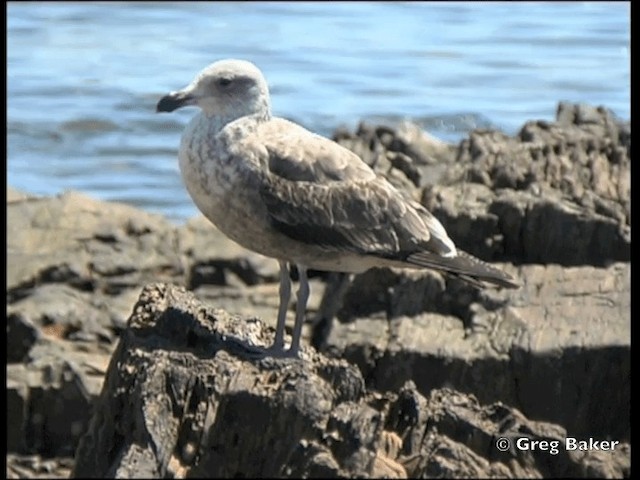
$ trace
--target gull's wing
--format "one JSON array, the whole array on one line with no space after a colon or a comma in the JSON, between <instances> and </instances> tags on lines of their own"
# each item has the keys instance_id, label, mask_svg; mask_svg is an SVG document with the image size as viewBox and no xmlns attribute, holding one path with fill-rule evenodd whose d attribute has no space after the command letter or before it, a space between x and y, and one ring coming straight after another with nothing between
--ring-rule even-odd
<instances>
[{"instance_id":1,"label":"gull's wing","mask_svg":"<svg viewBox=\"0 0 640 480\"><path fill-rule=\"evenodd\" d=\"M363 183L341 182L320 185L307 182L291 182L278 177L272 177L269 182L265 182L260 192L265 203L273 227L282 233L300 242L363 254L370 254L391 257L406 249L415 250L422 239L428 239L428 232L424 232L419 218L402 202L396 196L392 195L376 181ZM409 230L414 230L416 234L411 234Z\"/></svg>"},{"instance_id":2,"label":"gull's wing","mask_svg":"<svg viewBox=\"0 0 640 480\"><path fill-rule=\"evenodd\" d=\"M373 170L357 155L333 141L315 134L296 124L280 118L275 118L270 121L259 125L256 134L267 151L269 172L277 176L292 181L303 181L323 184L336 181L367 181L374 180L377 176Z\"/></svg>"},{"instance_id":3,"label":"gull's wing","mask_svg":"<svg viewBox=\"0 0 640 480\"><path fill-rule=\"evenodd\" d=\"M424 251L411 254L406 258L406 262L411 265L446 271L464 280L477 286L483 286L478 280L492 283L499 286L507 288L518 288L521 286L510 275L495 267L459 249L455 257L442 257L429 252Z\"/></svg>"},{"instance_id":4,"label":"gull's wing","mask_svg":"<svg viewBox=\"0 0 640 480\"><path fill-rule=\"evenodd\" d=\"M286 120L273 120L258 127L252 140L260 143L259 163L265 171L259 186L259 190L272 226L281 233L300 242L329 249L376 256L415 267L424 267L445 271L477 285L479 280L511 288L519 286L508 274L464 252L458 252L440 222L420 204L405 197L386 180L379 176L354 153L330 140L314 134Z\"/></svg>"},{"instance_id":5,"label":"gull's wing","mask_svg":"<svg viewBox=\"0 0 640 480\"><path fill-rule=\"evenodd\" d=\"M275 119L258 127L252 139L260 141L264 158L260 162L267 170L260 192L274 228L300 242L324 246L364 254L370 254L399 260L400 256L426 249L437 255L447 255L455 252L455 247L438 221L417 203L407 199L386 180L377 176L373 170L354 153L332 141L285 120Z\"/></svg>"}]
</instances>

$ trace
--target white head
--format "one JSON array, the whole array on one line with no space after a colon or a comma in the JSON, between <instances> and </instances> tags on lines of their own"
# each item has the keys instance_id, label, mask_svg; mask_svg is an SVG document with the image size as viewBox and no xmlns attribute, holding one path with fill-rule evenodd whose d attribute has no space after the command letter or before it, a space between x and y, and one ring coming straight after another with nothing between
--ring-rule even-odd
<instances>
[{"instance_id":1,"label":"white head","mask_svg":"<svg viewBox=\"0 0 640 480\"><path fill-rule=\"evenodd\" d=\"M207 116L223 117L227 122L244 116L257 114L266 118L270 118L270 100L268 86L264 77L259 69L253 63L242 60L228 59L215 62L202 70L188 86L181 90L169 93L160 100L157 106L157 112L170 112L182 107L192 105L200 107Z\"/></svg>"}]
</instances>

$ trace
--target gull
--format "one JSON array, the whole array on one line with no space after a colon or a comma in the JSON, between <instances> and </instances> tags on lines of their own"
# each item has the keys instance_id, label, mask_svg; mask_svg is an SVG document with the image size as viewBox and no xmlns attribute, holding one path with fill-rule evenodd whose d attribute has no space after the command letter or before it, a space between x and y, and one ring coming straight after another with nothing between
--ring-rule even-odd
<instances>
[{"instance_id":1,"label":"gull","mask_svg":"<svg viewBox=\"0 0 640 480\"><path fill-rule=\"evenodd\" d=\"M428 268L449 274L478 285L489 283L508 288L517 288L518 284L510 275L456 248L441 223L422 205L394 187L351 151L288 120L272 116L269 89L263 73L252 63L244 60L226 59L213 63L200 72L188 86L163 96L157 104L157 112L171 112L181 107L195 106L201 109L184 130L179 149L179 166L184 183L196 207L224 234L245 248L278 260L280 269L279 304L274 344L263 351L265 356L299 357L301 332L309 293L308 269L332 272L360 273L374 267ZM299 275L295 320L290 348L285 350L285 320L291 293L290 265L296 265Z\"/></svg>"}]
</instances>

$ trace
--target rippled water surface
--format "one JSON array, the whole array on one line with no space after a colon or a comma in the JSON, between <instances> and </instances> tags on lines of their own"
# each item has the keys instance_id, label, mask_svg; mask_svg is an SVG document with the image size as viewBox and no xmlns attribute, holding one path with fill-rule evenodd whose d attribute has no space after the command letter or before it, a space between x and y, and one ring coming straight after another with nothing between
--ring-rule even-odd
<instances>
[{"instance_id":1,"label":"rippled water surface","mask_svg":"<svg viewBox=\"0 0 640 480\"><path fill-rule=\"evenodd\" d=\"M130 3L16 3L7 7L8 181L11 186L38 194L55 194L67 189L80 190L104 199L121 201L165 214L177 222L197 213L180 180L176 155L182 128L195 112L191 107L168 115L155 114L155 105L162 94L185 86L201 68L226 56L251 60L263 70L271 87L274 113L296 121L321 134L330 135L337 126L355 127L361 119L388 123L405 118L419 122L434 135L455 142L473 127L493 126L514 134L527 119L553 119L558 100L604 105L626 120L630 114L630 4L589 2L549 3L296 2Z\"/></svg>"}]
</instances>

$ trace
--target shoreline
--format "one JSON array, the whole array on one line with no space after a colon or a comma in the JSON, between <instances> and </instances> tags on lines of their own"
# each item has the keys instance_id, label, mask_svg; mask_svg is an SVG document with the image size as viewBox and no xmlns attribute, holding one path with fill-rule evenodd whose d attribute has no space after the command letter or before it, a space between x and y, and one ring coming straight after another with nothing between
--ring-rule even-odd
<instances>
[{"instance_id":1,"label":"shoreline","mask_svg":"<svg viewBox=\"0 0 640 480\"><path fill-rule=\"evenodd\" d=\"M443 224L457 245L475 256L500 265L524 281L519 292L475 291L434 273L375 269L354 277L338 310L331 310L328 295L337 288L336 279L320 273L312 278L309 316L316 321L305 325L302 342L333 358L342 358L360 371L370 391L398 393L409 380L425 398L444 387L475 397L482 407L499 402L517 409L528 418L561 426L569 436L628 442L630 399L630 126L600 108L560 103L555 122L528 121L514 137L492 130L476 130L456 146L436 141L410 125L397 128L361 124L355 132L337 130L333 137L425 205ZM111 358L144 285L161 282L184 286L206 304L246 318L259 317L267 329L276 322L278 263L234 245L199 215L177 226L161 215L71 192L49 197L31 197L8 187L8 286L8 452L68 458L84 434ZM610 471L621 473L626 455L603 460Z\"/></svg>"}]
</instances>

